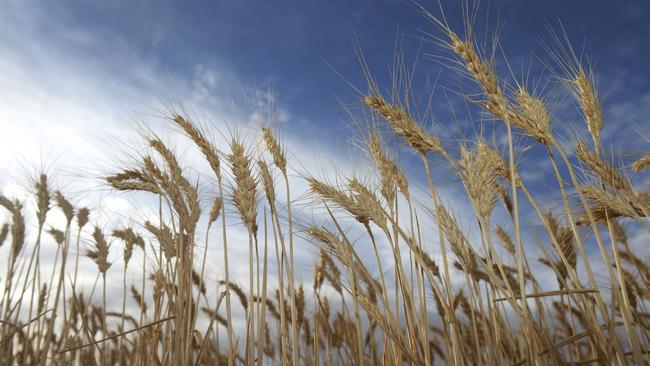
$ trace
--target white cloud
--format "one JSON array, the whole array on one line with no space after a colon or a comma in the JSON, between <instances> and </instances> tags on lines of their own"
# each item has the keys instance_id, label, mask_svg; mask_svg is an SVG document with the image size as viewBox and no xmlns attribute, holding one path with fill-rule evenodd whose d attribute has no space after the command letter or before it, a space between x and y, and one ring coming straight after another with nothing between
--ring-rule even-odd
<instances>
[{"instance_id":1,"label":"white cloud","mask_svg":"<svg viewBox=\"0 0 650 366\"><path fill-rule=\"evenodd\" d=\"M36 234L31 182L25 182L25 173L35 175L42 167L50 173L50 183L79 205L91 207L91 219L109 234L114 225L123 224L140 225L145 219L157 217L156 201L142 195L111 192L101 181L101 177L112 172L124 161L128 162L130 152L142 153L140 146L139 126L162 136L175 147L183 162L192 167L197 161L199 169L205 165L195 148L169 123L160 118L168 105L176 106L181 102L199 120L216 128L227 137L229 129L247 135L263 123L261 115L248 113L249 106L235 101L241 100L237 93L246 91L231 71L201 61L187 68L193 71L188 79L143 57L123 39L109 32L99 35L86 32L73 24L57 23L61 14L47 14L33 3L11 2L0 17L0 107L0 170L10 173L0 180L0 191L7 196L27 201L25 212L29 222L27 242L34 243ZM288 133L283 135L291 156L301 162L291 167L300 170L315 171L327 161L334 162L339 170L349 175L355 168L354 159L332 149L324 143L312 144L295 139ZM231 277L246 289L248 281L248 249L246 232L237 215L229 208L228 227ZM116 282L109 283L110 305L121 307L122 244L116 242L109 257L114 264L109 271ZM205 277L213 280L222 279L222 246L219 225L214 225ZM88 294L95 283L97 269L89 259L81 257L79 288ZM43 235L44 266L51 265L57 247L47 233ZM293 198L303 195L306 186L296 171L292 171ZM111 37L117 59L103 59L102 38ZM305 245L297 245L298 261L312 262L314 249ZM63 228L65 224L61 213L55 207L46 226ZM140 277L141 266L132 264L127 277L137 283ZM279 109L279 119L285 126L291 123L290 111ZM49 37L41 32L44 25L57 27L58 37ZM207 200L215 191L203 177L201 187ZM218 132L213 132L217 147L226 148L226 140ZM82 253L93 243L83 241L80 247ZM299 277L309 282L311 273L300 273ZM131 263L141 263L142 257L136 253ZM31 246L27 246L22 255L31 254ZM97 302L101 293L95 289L94 297ZM122 63L118 73L114 67L116 62ZM258 143L251 138L248 142L253 147ZM4 255L8 245L0 249ZM26 165L38 168L19 168Z\"/></svg>"},{"instance_id":2,"label":"white cloud","mask_svg":"<svg viewBox=\"0 0 650 366\"><path fill-rule=\"evenodd\" d=\"M29 196L30 189L15 183L24 181L21 165L39 164L54 171L64 168L65 176L55 176L54 184L74 193L73 200L104 214L98 217L101 226L120 223L136 225L145 219L156 217L155 201L135 194L109 193L97 178L109 173L127 159L131 143L140 143L137 126L140 122L169 141L180 154L183 162L201 172L205 164L194 147L177 133L174 127L160 118L167 104L175 105L180 102L199 120L218 129L227 137L229 128L250 137L249 144L254 148L258 143L256 130L264 121L262 112L268 102L267 95L242 85L234 72L219 66L218 59L211 63L200 60L186 68L193 71L189 76L176 74L153 60L144 58L128 41L106 31L99 36L63 23L52 24L60 14L54 14L52 20L32 3L11 2L0 17L0 169L10 174L0 180L2 194L23 199ZM329 146L327 141L303 141L290 130L303 121L288 110L280 108L278 112L283 140L288 149L293 198L302 197L307 190L306 183L298 173L324 172L317 177L325 178L334 171L349 177L356 172L363 176L370 174L359 154ZM235 212L228 207L228 228L232 278L246 289L248 274L248 256L247 235ZM211 234L206 278L212 280L222 279L222 246L218 224ZM443 186L441 190L457 218L470 216L472 209L459 191ZM439 253L434 226L419 208L424 243L432 253ZM326 212L296 205L294 213L304 221L326 219ZM316 249L301 242L296 246L299 263L310 264L315 260ZM96 271L94 265L85 257L81 262L85 289L94 285ZM121 250L117 244L110 255L115 265L109 270L121 279ZM431 207L425 183L412 190L424 207ZM54 41L41 32L43 22L57 26L59 36ZM116 59L104 59L107 53L102 48L102 38L111 38ZM216 193L202 175L201 186L206 200ZM134 264L127 277L135 282L139 279L141 266ZM477 249L480 243L475 227L462 227L471 233L470 239ZM309 284L312 273L304 266L297 276ZM226 138L212 131L217 146L226 150ZM531 236L524 238L530 253L539 254ZM537 166L525 177L531 181L539 179L541 169ZM386 242L380 241L381 252L387 259L392 257ZM121 305L121 282L110 288L120 294L112 304ZM59 212L49 224L62 228L62 218ZM241 102L243 92L254 96L249 106ZM546 282L556 281L550 271L544 271ZM159 30L155 43L163 42L165 31ZM49 238L44 244L50 254L54 245ZM279 198L285 194L277 178ZM142 258L136 254L131 263L141 263ZM383 268L389 272L394 267L388 264ZM272 259L275 248L268 248ZM29 239L35 238L32 226ZM270 260L271 273L276 265ZM374 258L367 261L373 267Z\"/></svg>"}]
</instances>

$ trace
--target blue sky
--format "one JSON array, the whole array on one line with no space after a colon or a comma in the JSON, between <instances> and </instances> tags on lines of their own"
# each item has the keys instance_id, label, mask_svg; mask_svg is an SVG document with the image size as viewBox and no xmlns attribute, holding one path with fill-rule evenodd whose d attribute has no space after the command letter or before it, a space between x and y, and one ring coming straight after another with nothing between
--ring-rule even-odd
<instances>
[{"instance_id":1,"label":"blue sky","mask_svg":"<svg viewBox=\"0 0 650 366\"><path fill-rule=\"evenodd\" d=\"M124 44L142 57L154 63L162 70L187 76L197 63L227 68L244 83L262 83L270 79L275 80L281 97L300 116L319 115L320 123L336 112L333 95L345 95L348 89L326 63L353 80L359 80L360 72L350 41L356 35L372 68L377 71L377 77L386 76L386 66L392 61L393 45L398 29L410 38L406 45L412 50L420 44L421 31L432 32L436 31L408 1L375 1L203 1L117 2L113 5L99 5L95 2L78 1L59 15L54 9L54 17L60 16L59 20L43 26L43 31L56 39L61 23L71 25L80 32L101 35L102 42L79 50L81 58L97 51L104 53L109 67L119 69L124 61L120 56L120 49ZM489 8L484 3L482 15L489 14L493 31L497 22L503 25L501 41L508 55L525 63L533 54L544 57L536 37L548 38L547 23L556 28L560 20L576 49L585 46L586 54L594 56L599 74L606 75L602 88L615 88L616 97L631 96L648 84L650 50L646 36L650 31L650 5L643 1L623 1L615 3L607 1L493 1ZM460 14L458 2L448 2L443 4L448 19L460 29ZM624 88L607 79L607 75L620 73L622 68L626 84ZM439 66L424 60L420 68L437 75ZM439 52L433 44L422 45L424 52ZM432 0L427 6L437 13L437 5Z\"/></svg>"},{"instance_id":2,"label":"blue sky","mask_svg":"<svg viewBox=\"0 0 650 366\"><path fill-rule=\"evenodd\" d=\"M20 192L7 176L20 176L25 169L14 172L13 167L62 165L85 169L91 174L103 174L118 159L120 142L139 141L135 125L142 121L158 133L165 134L160 115L166 104L181 102L197 113L219 123L254 122L260 119L249 111L245 97L256 88L264 90L271 80L275 86L282 115L280 128L293 155L300 160L301 167L320 169L314 161L326 156L342 171L354 171L358 154L346 146L352 123L337 99L356 104L358 96L343 78L364 89L366 84L351 41L356 37L367 61L382 88L390 88L389 72L396 36L403 33L406 56L412 61L418 49L423 54L449 55L426 38L422 31L440 35L410 2L398 0L352 1L66 1L2 0L0 16L0 162L0 187L5 194ZM607 148L620 149L631 159L648 145L638 133L648 133L650 109L650 5L647 1L529 1L495 0L482 2L477 25L481 37L487 20L488 33L500 28L500 42L516 76L529 69L531 79L550 77L539 62L548 59L539 40L549 40L548 26L558 30L561 22L573 46L589 55L595 67L599 90L605 98ZM422 86L427 77L437 80L435 126L453 139L463 139L475 129L462 121L480 119L480 113L467 114L462 103L450 108L447 96L472 87L439 62L422 57L417 62L416 86ZM571 130L583 128L572 103L561 104L557 128ZM463 30L459 1L443 1L443 7L448 20L459 31ZM543 195L548 174L547 166L533 166L528 173L532 185ZM101 203L115 209L134 208L124 198L114 197ZM421 3L435 15L440 14L435 0ZM80 178L73 171L67 178Z\"/></svg>"},{"instance_id":3,"label":"blue sky","mask_svg":"<svg viewBox=\"0 0 650 366\"><path fill-rule=\"evenodd\" d=\"M239 90L256 86L263 88L270 79L275 83L281 105L294 116L289 123L301 128L291 129L312 137L325 131L336 137L347 132L345 116L338 104L336 95L349 102L355 97L351 89L334 70L361 87L364 83L351 41L356 36L373 71L384 88L390 87L387 68L392 62L394 43L398 31L406 36L406 54L412 57L420 46L423 53L446 54L438 46L425 41L422 31L436 33L435 28L407 1L118 1L112 2L78 1L46 2L9 0L4 13L1 32L3 45L27 59L45 74L56 72L56 63L90 69L90 73L103 73L136 85L141 82L137 67L144 64L152 78L163 79L170 77L187 80L197 77L197 67L212 70L219 75L218 89L224 94L214 96L236 98L244 94ZM548 23L556 29L561 21L575 48L583 48L594 59L601 89L611 103L624 103L643 108L638 100L648 93L650 48L645 34L650 34L650 5L643 1L519 1L497 0L481 4L479 26L482 30L487 16L489 32L501 26L500 41L514 69L528 68L532 59L545 57L538 38L548 40ZM443 88L454 84L456 77L445 78L446 69L436 62L422 59L417 63L423 79L425 74L435 77L443 72L440 82ZM446 1L443 6L450 23L461 29L460 2ZM143 85L143 91L151 96L160 96L168 91L152 90ZM435 14L440 14L435 1L422 3ZM448 111L436 111L437 118L445 121ZM533 61L533 76L540 74L539 63ZM34 47L43 53L34 56Z\"/></svg>"}]
</instances>

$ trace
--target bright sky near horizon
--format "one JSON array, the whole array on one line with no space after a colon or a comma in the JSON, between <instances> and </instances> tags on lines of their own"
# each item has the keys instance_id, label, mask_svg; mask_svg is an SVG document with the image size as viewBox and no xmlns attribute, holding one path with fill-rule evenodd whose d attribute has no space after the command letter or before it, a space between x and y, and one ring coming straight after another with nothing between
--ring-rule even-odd
<instances>
[{"instance_id":1,"label":"bright sky near horizon","mask_svg":"<svg viewBox=\"0 0 650 366\"><path fill-rule=\"evenodd\" d=\"M241 128L262 123L249 106L264 106L249 99L272 82L279 98L280 128L290 151L307 170L322 167L313 160L328 160L345 172L353 170L360 154L347 148L352 122L338 101L355 104L358 96L346 81L366 90L363 74L351 40L356 39L381 88L388 91L396 37L403 34L405 53L411 61L420 49L416 85L424 86L427 76L437 83L434 108L435 126L452 139L461 139L473 133L464 106L447 100L459 91L458 76L447 76L450 62L430 59L426 54L447 55L425 33L440 34L408 0L276 1L69 1L1 0L0 10L0 191L9 195L22 191L12 182L43 167L53 170L57 186L70 186L74 194L84 195L79 190L106 191L93 179L126 158L128 143L139 140L138 126L146 126L156 133L171 135L172 130L161 117L168 106L182 103L196 115L223 126L242 121ZM551 76L541 65L549 60L539 39L550 41L548 27L559 30L561 23L572 45L592 59L598 86L605 100L607 146L633 158L648 141L650 106L650 4L646 1L529 1L495 0L482 4L478 24L492 32L499 29L500 43L516 78L529 77L531 82ZM443 1L442 6L451 25L463 29L459 1ZM541 193L545 188L544 177L549 167L534 166L526 173ZM118 196L101 204L117 210L129 206L128 198ZM576 116L573 106L557 103L560 115ZM422 1L422 5L436 15L440 14L436 1ZM183 141L174 143L184 153ZM558 126L571 131L579 127Z\"/></svg>"}]
</instances>

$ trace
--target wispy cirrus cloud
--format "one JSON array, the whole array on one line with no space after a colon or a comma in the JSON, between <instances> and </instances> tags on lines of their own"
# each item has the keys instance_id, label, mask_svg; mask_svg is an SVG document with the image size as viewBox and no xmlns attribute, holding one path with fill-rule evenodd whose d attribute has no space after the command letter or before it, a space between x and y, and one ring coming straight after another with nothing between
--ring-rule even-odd
<instances>
[{"instance_id":1,"label":"wispy cirrus cloud","mask_svg":"<svg viewBox=\"0 0 650 366\"><path fill-rule=\"evenodd\" d=\"M116 225L141 225L144 220L157 217L157 203L140 195L110 193L102 178L129 161L129 154L142 154L147 150L142 144L142 131L149 131L161 136L179 153L181 162L192 168L188 172L201 182L201 192L207 206L216 193L199 153L165 117L171 109L184 108L210 131L218 147L226 151L229 133L241 132L250 148L257 151L259 127L266 123L264 115L269 95L243 84L233 71L219 65L219 60L198 60L177 72L159 60L146 57L141 50L119 33L106 29L90 33L86 27L64 21L72 15L63 8L50 13L36 2L11 2L1 16L0 37L0 120L4 129L0 139L0 170L8 173L0 179L0 190L4 195L26 201L26 216L34 213L31 177L43 170L49 173L53 189L61 189L77 205L91 207L93 222L103 228L107 236ZM294 197L304 195L307 187L298 174L319 169L334 163L339 171L351 175L362 159L350 158L348 150L338 150L323 142L310 143L298 138L290 131L283 132L283 142L288 146ZM239 279L247 277L248 246L242 244L231 246L231 276ZM210 251L206 278L212 280L223 279L220 241ZM245 243L247 236L233 208L227 207L229 237L236 244ZM81 259L81 289L90 290L96 280L94 263ZM46 234L43 247L44 258L53 258L57 247ZM114 262L113 271L121 266L121 248L117 242L108 258ZM313 248L303 244L297 250L298 259L313 260ZM279 124L289 124L295 117L281 106L278 112ZM48 225L64 227L64 218L53 208ZM126 276L135 281L140 275L140 269L131 269ZM28 231L28 242L34 242L36 230L31 226ZM299 277L309 282L311 273L299 273ZM114 285L108 291L119 291L122 285ZM132 261L139 262L142 258L137 253ZM82 248L93 245L83 242ZM306 220L313 213L306 212Z\"/></svg>"},{"instance_id":2,"label":"wispy cirrus cloud","mask_svg":"<svg viewBox=\"0 0 650 366\"><path fill-rule=\"evenodd\" d=\"M241 28L208 27L206 19L194 29L191 15L179 15L179 22L168 21L175 16L163 6L150 12L140 6L115 5L131 21L93 21L93 17L65 6L51 8L37 1L8 1L0 17L0 171L9 175L0 179L0 188L4 194L26 198L31 188L10 183L23 180L24 165L39 164L45 167L64 167L65 176L53 183L65 186L81 204L89 205L105 215L97 217L108 230L115 223L135 223L128 216L145 219L155 214L155 204L135 195L107 193L99 179L125 159L131 142L139 153L144 151L138 131L143 126L162 136L175 147L184 163L195 168L189 171L201 180L203 197L207 204L215 192L202 168L200 156L163 116L169 106L184 105L199 121L222 131L224 136L214 132L215 143L225 150L229 131L254 132L264 121L258 109L264 110L267 102L265 93L250 87L256 81L247 79L257 63L265 83L270 70L277 67L267 79L278 80L281 95L288 94L288 103L280 105L280 127L289 150L294 197L301 197L308 190L299 173L318 172L323 179L335 171L347 176L368 174L358 151L349 149L340 135L349 131L336 113L322 113L340 108L330 93L333 86L347 88L324 61L330 62L346 75L359 70L350 47L341 53L340 41L353 33L333 40L325 36L333 28L328 24L314 24L319 14L313 11L288 22L279 30L272 27L273 23L255 26L246 7L233 10L231 20L219 24L243 24ZM634 121L642 129L647 110L647 89L622 93L617 90L611 105L606 103L607 116L613 121L606 124L606 134L625 142L635 130L624 128L627 121ZM377 56L377 49L391 52L393 29L381 33L374 27L366 46L376 71L391 62L390 54ZM445 176L441 179L446 200L456 217L471 215L469 203L460 199L463 193L445 186L457 183L453 177ZM387 14L376 14L371 12L355 12L353 19L340 20L338 34L361 24L372 27L390 18ZM232 247L233 278L247 278L248 249L245 244ZM419 163L408 164L418 188L414 190L422 207L428 207L429 199ZM531 165L524 180L552 185L550 165ZM441 121L449 121L450 139L455 142L471 129L443 112L433 111ZM229 232L234 242L245 243L246 234L233 209L229 207ZM218 242L211 253L207 279L221 279L220 247ZM561 207L560 197L548 198L545 186L535 192L547 209ZM215 29L222 32L214 38L233 38L211 53L204 49ZM298 215L306 222L326 216L325 212L298 206ZM427 245L436 253L434 225L426 225L427 217L422 219ZM297 255L306 262L314 260L315 248L300 244ZM533 234L524 238L531 257L540 256ZM463 228L478 248L477 228L471 224ZM87 284L92 285L96 268L85 260L83 271L91 275ZM220 52L242 52L228 62L220 59ZM537 221L531 210L521 221L532 227ZM111 255L117 269L121 253L116 246ZM307 282L311 275L306 268L298 276ZM554 285L552 273L546 270L546 283ZM637 46L620 51L626 55L637 52ZM424 73L438 70L425 63ZM248 142L253 147L258 143L254 134ZM61 215L50 224L61 225ZM624 80L632 80L634 74L625 74ZM352 59L352 68L341 59ZM391 257L385 245L382 254ZM128 274L135 280L139 271ZM54 254L55 246L44 249ZM319 42L307 39L311 33ZM511 32L506 39L514 43ZM506 217L502 210L496 214Z\"/></svg>"}]
</instances>

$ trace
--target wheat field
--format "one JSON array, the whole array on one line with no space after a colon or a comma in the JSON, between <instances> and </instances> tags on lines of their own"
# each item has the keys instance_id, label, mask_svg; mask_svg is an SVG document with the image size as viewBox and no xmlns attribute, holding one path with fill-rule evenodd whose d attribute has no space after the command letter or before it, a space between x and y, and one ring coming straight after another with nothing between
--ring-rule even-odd
<instances>
[{"instance_id":1,"label":"wheat field","mask_svg":"<svg viewBox=\"0 0 650 366\"><path fill-rule=\"evenodd\" d=\"M177 133L166 139L151 132L141 133L147 147L127 158L131 162L101 178L112 194L150 198L158 215L145 221L134 215L129 226L107 227L96 211L73 203L80 199L56 189L45 172L33 179L33 195L27 203L0 195L5 221L0 228L0 243L5 251L0 310L0 365L398 365L642 365L650 363L650 269L647 258L633 249L628 234L649 240L650 191L632 179L650 169L650 150L633 156L633 163L603 145L601 133L608 122L594 81L594 69L558 37L546 49L558 65L554 80L580 111L580 121L562 121L553 114L548 89L496 73L498 41L490 48L482 47L469 20L463 30L453 30L443 18L423 11L437 35L432 39L448 68L475 89L459 91L458 98L480 109L498 136L480 133L461 141L439 137L427 114L437 112L418 101L410 87L408 65L399 61L393 72L394 85L378 85L361 58L367 85L351 103L357 133L349 138L352 148L366 157L369 175L305 171L284 143L272 108L257 132L216 131L180 108L170 108L164 117ZM549 163L554 179L544 182L562 201L553 211L522 173L520 164ZM185 166L173 147L175 139L190 142L210 171L199 185L191 166ZM445 196L450 183L461 193L472 210L461 215L451 197ZM577 123L584 133L565 137L554 125ZM313 253L308 264L296 258L297 245ZM96 280L86 287L88 274L79 268L92 263ZM234 263L248 265L245 277L232 275ZM54 258L43 259L44 246L56 246ZM54 212L65 217L63 226L51 223ZM541 152L526 159L525 143ZM223 275L216 279L205 274L215 266ZM439 180L444 171L451 179Z\"/></svg>"}]
</instances>

